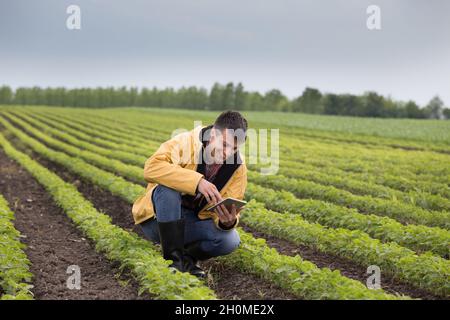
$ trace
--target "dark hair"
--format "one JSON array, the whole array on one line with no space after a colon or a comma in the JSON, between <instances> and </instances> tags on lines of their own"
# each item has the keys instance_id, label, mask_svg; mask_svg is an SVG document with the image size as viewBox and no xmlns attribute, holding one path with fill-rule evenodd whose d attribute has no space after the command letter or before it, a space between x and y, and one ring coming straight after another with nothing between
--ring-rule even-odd
<instances>
[{"instance_id":1,"label":"dark hair","mask_svg":"<svg viewBox=\"0 0 450 320\"><path fill-rule=\"evenodd\" d=\"M232 129L236 131L236 130L240 129L244 131L245 133L247 130L247 120L237 111L229 110L221 113L217 118L214 123L214 128L222 130L225 129Z\"/></svg>"}]
</instances>

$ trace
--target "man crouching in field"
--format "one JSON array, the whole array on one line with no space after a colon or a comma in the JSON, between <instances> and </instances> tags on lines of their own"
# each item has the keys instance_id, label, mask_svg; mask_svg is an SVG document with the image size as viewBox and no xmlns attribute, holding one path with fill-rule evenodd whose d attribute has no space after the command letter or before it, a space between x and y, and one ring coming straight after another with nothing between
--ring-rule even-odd
<instances>
[{"instance_id":1,"label":"man crouching in field","mask_svg":"<svg viewBox=\"0 0 450 320\"><path fill-rule=\"evenodd\" d=\"M231 253L240 245L240 239L236 230L239 220L240 210L234 207L228 208L223 205L213 212L205 210L212 205L228 197L243 199L247 183L247 169L238 147L246 141L247 121L239 112L225 111L215 121L213 125L199 126L188 132L182 133L163 143L155 153L146 161L144 169L144 178L148 183L145 193L135 201L132 210L135 223L140 225L146 236L154 242L161 244L164 258L173 262L170 266L184 272L188 272L199 277L205 277L205 272L198 266L198 261Z\"/></svg>"}]
</instances>

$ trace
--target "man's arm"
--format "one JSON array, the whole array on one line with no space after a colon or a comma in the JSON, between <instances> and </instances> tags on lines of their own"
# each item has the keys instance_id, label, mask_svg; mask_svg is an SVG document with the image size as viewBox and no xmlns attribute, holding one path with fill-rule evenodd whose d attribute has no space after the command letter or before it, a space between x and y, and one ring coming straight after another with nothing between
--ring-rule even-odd
<instances>
[{"instance_id":1,"label":"man's arm","mask_svg":"<svg viewBox=\"0 0 450 320\"><path fill-rule=\"evenodd\" d=\"M193 146L190 140L191 138L191 132L180 134L161 144L157 151L145 162L144 171L144 179L148 182L157 183L174 189L180 192L186 193L191 195L195 195L198 184L203 175L193 170L185 169L180 165L180 161L183 154L190 154L191 149Z\"/></svg>"}]
</instances>

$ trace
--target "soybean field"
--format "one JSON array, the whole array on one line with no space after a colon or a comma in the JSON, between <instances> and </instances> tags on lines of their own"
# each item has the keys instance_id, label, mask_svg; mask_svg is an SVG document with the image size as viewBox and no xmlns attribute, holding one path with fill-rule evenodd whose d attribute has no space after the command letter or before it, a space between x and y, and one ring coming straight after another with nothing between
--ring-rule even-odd
<instances>
[{"instance_id":1,"label":"soybean field","mask_svg":"<svg viewBox=\"0 0 450 320\"><path fill-rule=\"evenodd\" d=\"M426 120L392 120L262 112L243 112L251 128L258 130L268 129L269 141L271 129L279 129L277 171L267 176L260 172L270 164L246 159L248 170L248 184L245 196L248 203L242 213L238 229L242 244L232 254L202 262L209 278L200 280L186 273L172 273L158 246L145 239L139 227L134 225L131 213L132 202L144 192L147 183L143 177L144 162L178 129L193 130L194 121L211 124L219 112L134 107L95 109L36 106L0 106L0 299L359 299L450 299L450 121ZM78 282L69 280L79 272L80 288L73 290Z\"/></svg>"}]
</instances>

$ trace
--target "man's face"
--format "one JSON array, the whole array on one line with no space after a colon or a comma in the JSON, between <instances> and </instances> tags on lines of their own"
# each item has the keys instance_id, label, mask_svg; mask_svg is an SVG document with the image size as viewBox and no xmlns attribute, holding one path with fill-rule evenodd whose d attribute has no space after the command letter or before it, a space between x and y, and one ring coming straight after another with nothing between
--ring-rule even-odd
<instances>
[{"instance_id":1,"label":"man's face","mask_svg":"<svg viewBox=\"0 0 450 320\"><path fill-rule=\"evenodd\" d=\"M217 162L219 160L223 162L229 157L233 154L237 152L239 147L238 140L236 136L239 132L238 131L234 132L233 130L229 129L217 130L219 129L212 129L210 137L209 146L211 154Z\"/></svg>"}]
</instances>

